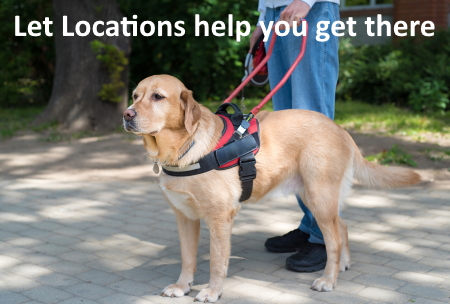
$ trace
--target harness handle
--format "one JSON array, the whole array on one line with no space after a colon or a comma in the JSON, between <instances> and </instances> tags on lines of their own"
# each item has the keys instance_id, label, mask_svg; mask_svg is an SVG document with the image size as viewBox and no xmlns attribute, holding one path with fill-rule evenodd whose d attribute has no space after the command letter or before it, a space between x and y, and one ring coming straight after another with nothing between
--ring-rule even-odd
<instances>
[{"instance_id":1,"label":"harness handle","mask_svg":"<svg viewBox=\"0 0 450 304\"><path fill-rule=\"evenodd\" d=\"M260 110L286 82L292 73L304 56L306 48L308 32L308 22L302 18L301 21L305 26L306 30L306 34L302 38L302 43L300 51L297 57L292 65L284 76L281 80L265 98L255 107L249 112L253 115L256 115ZM272 39L270 44L269 49L263 61L254 69L250 75L246 77L242 83L238 86L224 102L225 103L230 103L231 101L256 74L269 59L271 57L273 49L277 35L274 30ZM272 29L276 26L274 25Z\"/></svg>"},{"instance_id":2,"label":"harness handle","mask_svg":"<svg viewBox=\"0 0 450 304\"><path fill-rule=\"evenodd\" d=\"M232 107L234 111L230 118L233 125L236 126L240 126L243 120L243 114L240 108L236 104L232 103L222 103L219 107L215 114L220 114L226 116L231 115L227 113L227 109L228 107Z\"/></svg>"}]
</instances>

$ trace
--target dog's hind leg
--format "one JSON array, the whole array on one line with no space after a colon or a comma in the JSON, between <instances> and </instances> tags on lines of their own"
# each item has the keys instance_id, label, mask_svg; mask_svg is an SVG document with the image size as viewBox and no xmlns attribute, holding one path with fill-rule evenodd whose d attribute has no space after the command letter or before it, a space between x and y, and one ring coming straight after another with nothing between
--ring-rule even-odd
<instances>
[{"instance_id":1,"label":"dog's hind leg","mask_svg":"<svg viewBox=\"0 0 450 304\"><path fill-rule=\"evenodd\" d=\"M199 294L196 297L194 301L209 302L215 302L221 297L223 286L223 282L227 274L231 244L231 231L234 219L233 220L234 214L230 215L216 216L206 218L205 220L209 227L210 233L210 279L208 287L201 290Z\"/></svg>"},{"instance_id":2,"label":"dog's hind leg","mask_svg":"<svg viewBox=\"0 0 450 304\"><path fill-rule=\"evenodd\" d=\"M175 297L179 297L189 294L194 278L194 273L196 272L198 243L200 228L200 220L192 220L188 218L181 212L177 209L173 208L177 221L180 240L182 261L182 270L177 283L168 286L162 291L161 296Z\"/></svg>"},{"instance_id":3,"label":"dog's hind leg","mask_svg":"<svg viewBox=\"0 0 450 304\"><path fill-rule=\"evenodd\" d=\"M338 219L339 221L339 229L342 241L342 246L340 260L340 271L342 272L348 270L350 267L350 252L348 240L348 235L347 226L343 220L343 219L339 217Z\"/></svg>"},{"instance_id":4,"label":"dog's hind leg","mask_svg":"<svg viewBox=\"0 0 450 304\"><path fill-rule=\"evenodd\" d=\"M326 245L327 259L327 263L323 275L319 278L314 281L311 288L318 291L332 291L336 284L339 270L340 266L340 259L342 244L341 236L339 230L338 216L332 217L328 217L316 216L316 219L321 230L323 234L324 240Z\"/></svg>"},{"instance_id":5,"label":"dog's hind leg","mask_svg":"<svg viewBox=\"0 0 450 304\"><path fill-rule=\"evenodd\" d=\"M323 276L314 281L311 288L320 291L332 291L336 283L340 265L340 259L342 244L342 240L339 227L338 202L339 200L339 187L334 187L329 184L325 187L319 183L313 184L309 179L305 188L303 200L313 214L323 235L327 254L327 261Z\"/></svg>"},{"instance_id":6,"label":"dog's hind leg","mask_svg":"<svg viewBox=\"0 0 450 304\"><path fill-rule=\"evenodd\" d=\"M350 253L348 241L348 235L347 226L341 217L339 217L339 229L342 241L342 247L340 261L340 271L342 272L349 269L350 265ZM354 166L350 165L345 172L344 177L341 183L340 193L339 200L339 207L341 208L347 195L350 191L352 186L353 178L353 167Z\"/></svg>"}]
</instances>

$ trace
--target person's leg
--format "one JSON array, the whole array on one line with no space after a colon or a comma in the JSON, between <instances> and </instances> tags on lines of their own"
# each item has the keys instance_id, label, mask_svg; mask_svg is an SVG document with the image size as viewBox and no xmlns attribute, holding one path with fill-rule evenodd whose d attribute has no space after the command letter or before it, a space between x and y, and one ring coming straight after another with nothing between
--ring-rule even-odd
<instances>
[{"instance_id":1,"label":"person's leg","mask_svg":"<svg viewBox=\"0 0 450 304\"><path fill-rule=\"evenodd\" d=\"M330 24L339 19L338 5L327 3L316 3L306 18L309 25L307 50L304 57L286 85L273 97L274 110L279 110L293 108L313 110L324 114L333 119L334 115L335 89L337 81L338 63L338 39L328 30L330 37L329 42L318 42L315 37L318 21L330 21ZM271 60L269 60L269 80L272 88L278 83L298 55L302 41L302 37L295 37L292 33L285 37L278 37ZM298 202L305 214L299 227L298 231L293 231L283 236L269 239L265 246L270 250L267 244L270 240L284 245L288 243L295 244L301 240L302 245L306 236L309 235L309 242L319 244L324 244L322 234L312 214L299 198ZM266 21L278 21L280 12L285 8L269 9L266 15ZM316 252L317 247L313 247L312 251L305 247L299 253L298 258L302 259L310 253L320 256L322 249ZM323 269L314 265L306 269L293 269L300 271L315 271ZM283 89L289 89L292 93L288 93Z\"/></svg>"},{"instance_id":2,"label":"person's leg","mask_svg":"<svg viewBox=\"0 0 450 304\"><path fill-rule=\"evenodd\" d=\"M271 58L268 62L269 76L269 82L272 90L284 76L291 65L289 61L288 48L288 40L283 37L277 37ZM309 235L298 229L296 229L286 234L270 238L265 242L265 246L269 251L276 252L296 252L298 248L307 242ZM272 97L273 107L275 111L288 109L292 109L292 91L291 80L289 78L285 85ZM266 13L266 27L270 21L278 21L280 12L286 7L280 7L278 8L267 8ZM268 50L272 37L272 33L265 45L267 50Z\"/></svg>"},{"instance_id":3,"label":"person's leg","mask_svg":"<svg viewBox=\"0 0 450 304\"><path fill-rule=\"evenodd\" d=\"M290 63L288 59L287 49L288 43L281 37L277 37L277 39L273 49L273 52L267 64L269 73L269 82L271 90L275 87L284 76L290 66ZM275 111L288 109L292 109L292 94L291 81L289 78L284 86L273 96L272 101L273 107ZM265 23L267 28L270 21L276 22L279 18L280 12L286 7L280 7L276 8L266 8L266 18ZM268 51L271 40L273 36L272 31L267 42L265 43L266 51Z\"/></svg>"},{"instance_id":4,"label":"person's leg","mask_svg":"<svg viewBox=\"0 0 450 304\"><path fill-rule=\"evenodd\" d=\"M332 119L334 118L335 93L338 75L338 38L331 34L330 28L326 32L331 36L327 42L320 42L316 40L317 22L329 20L330 24L339 19L338 5L327 2L317 2L313 6L306 18L309 26L307 46L304 57L291 77L292 81L292 98L293 108L310 110L322 113ZM286 267L292 270L306 272L318 271L325 267L327 257L322 233L313 215L297 195L299 205L305 214L298 229L310 235L307 245L300 248L299 252L288 258L286 262ZM300 37L289 35L289 59L292 63L297 56L302 42Z\"/></svg>"},{"instance_id":5,"label":"person's leg","mask_svg":"<svg viewBox=\"0 0 450 304\"><path fill-rule=\"evenodd\" d=\"M304 216L301 221L300 225L298 229L305 233L309 235L308 242L313 243L325 245L322 233L311 211L308 209L299 196L297 196L298 203L300 207L304 213Z\"/></svg>"},{"instance_id":6,"label":"person's leg","mask_svg":"<svg viewBox=\"0 0 450 304\"><path fill-rule=\"evenodd\" d=\"M330 35L330 39L326 42L320 42L316 40L317 23L321 21L330 21L330 24L339 19L339 13L336 5L328 2L317 2L312 8L306 18L309 26L306 51L304 57L294 72L291 77L293 85L292 88L292 100L293 108L310 110L322 113L332 119L334 118L335 93L338 75L338 38L331 34L330 30L326 31ZM313 243L324 244L323 237L315 219L310 211L304 204L301 199L297 197L300 206L305 214L299 227L300 230L311 235L309 241ZM292 33L285 38L287 38L289 62L293 63L299 53L302 42L302 37L295 37Z\"/></svg>"},{"instance_id":7,"label":"person's leg","mask_svg":"<svg viewBox=\"0 0 450 304\"><path fill-rule=\"evenodd\" d=\"M292 104L294 109L303 109L315 111L323 114L334 120L335 95L338 76L339 61L338 60L338 38L331 34L331 25L334 21L339 20L339 11L336 9L337 5L329 2L316 2L313 6L306 18L309 27L306 51L303 58L294 72L291 76L292 85ZM287 38L289 62L293 63L299 53L302 42L302 37L296 37L291 33ZM330 35L330 39L325 42L316 41L317 23L321 21L330 21L329 29L326 32Z\"/></svg>"}]
</instances>

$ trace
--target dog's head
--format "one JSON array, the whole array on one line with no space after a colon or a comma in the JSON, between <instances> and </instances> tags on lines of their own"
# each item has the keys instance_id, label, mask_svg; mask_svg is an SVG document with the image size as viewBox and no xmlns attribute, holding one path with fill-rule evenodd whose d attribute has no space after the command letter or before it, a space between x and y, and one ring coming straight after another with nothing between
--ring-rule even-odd
<instances>
[{"instance_id":1,"label":"dog's head","mask_svg":"<svg viewBox=\"0 0 450 304\"><path fill-rule=\"evenodd\" d=\"M142 80L132 94L133 103L123 114L123 122L125 130L140 135L156 135L163 130L185 130L191 134L195 131L197 124L201 117L201 112L199 104L192 98L192 92L185 87L181 81L174 77L167 75L155 75Z\"/></svg>"}]
</instances>

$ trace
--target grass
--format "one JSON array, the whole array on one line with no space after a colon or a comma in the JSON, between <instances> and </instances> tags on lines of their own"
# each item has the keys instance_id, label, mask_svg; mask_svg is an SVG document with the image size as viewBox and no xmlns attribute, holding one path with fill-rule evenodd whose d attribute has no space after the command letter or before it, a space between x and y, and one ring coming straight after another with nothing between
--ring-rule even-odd
<instances>
[{"instance_id":1,"label":"grass","mask_svg":"<svg viewBox=\"0 0 450 304\"><path fill-rule=\"evenodd\" d=\"M421 139L423 134L428 133L432 133L439 136L450 136L450 112L443 114L436 114L414 113L407 110L397 108L392 105L374 105L358 102L343 102L341 101L336 103L336 110L335 121L344 128L358 131L362 133L375 132L386 135L393 134L397 134L415 136ZM44 107L37 107L33 108L5 109L0 109L0 140L12 137L19 131L31 130L37 132L44 132L48 133L43 140L53 142L80 138L93 135L90 133L82 132L74 133L70 135L59 132L56 123L47 124L31 128L30 124L34 117L42 111ZM249 98L244 100L245 108L242 112L247 113L261 101L261 99ZM221 102L206 101L201 103L212 111L216 111ZM269 101L262 109L272 111L272 105ZM241 103L240 99L233 99L239 106Z\"/></svg>"},{"instance_id":2,"label":"grass","mask_svg":"<svg viewBox=\"0 0 450 304\"><path fill-rule=\"evenodd\" d=\"M405 165L413 167L417 167L417 163L413 160L413 156L409 154L404 151L399 147L397 145L393 145L391 149L383 151L375 155L371 155L364 157L368 160L376 163L381 164Z\"/></svg>"},{"instance_id":3,"label":"grass","mask_svg":"<svg viewBox=\"0 0 450 304\"><path fill-rule=\"evenodd\" d=\"M31 123L36 116L44 110L43 106L39 107L32 107L12 109L0 109L0 141L12 137L21 131L31 131L45 134L40 140L50 142L57 142L82 138L96 135L95 133L86 131L67 133L58 131L58 124L56 121L39 125L40 126L31 126Z\"/></svg>"},{"instance_id":4,"label":"grass","mask_svg":"<svg viewBox=\"0 0 450 304\"><path fill-rule=\"evenodd\" d=\"M32 121L43 109L43 107L28 107L30 108L7 109L0 109L0 140L12 137L19 131L26 130L30 128L29 126ZM46 126L47 129L50 126Z\"/></svg>"},{"instance_id":5,"label":"grass","mask_svg":"<svg viewBox=\"0 0 450 304\"><path fill-rule=\"evenodd\" d=\"M379 133L396 134L415 136L425 133L434 133L442 135L450 135L450 113L440 114L416 113L403 109L397 108L393 105L372 105L364 103L351 101L353 102L337 102L336 107L335 122L345 128L363 132L368 131L378 131Z\"/></svg>"}]
</instances>

